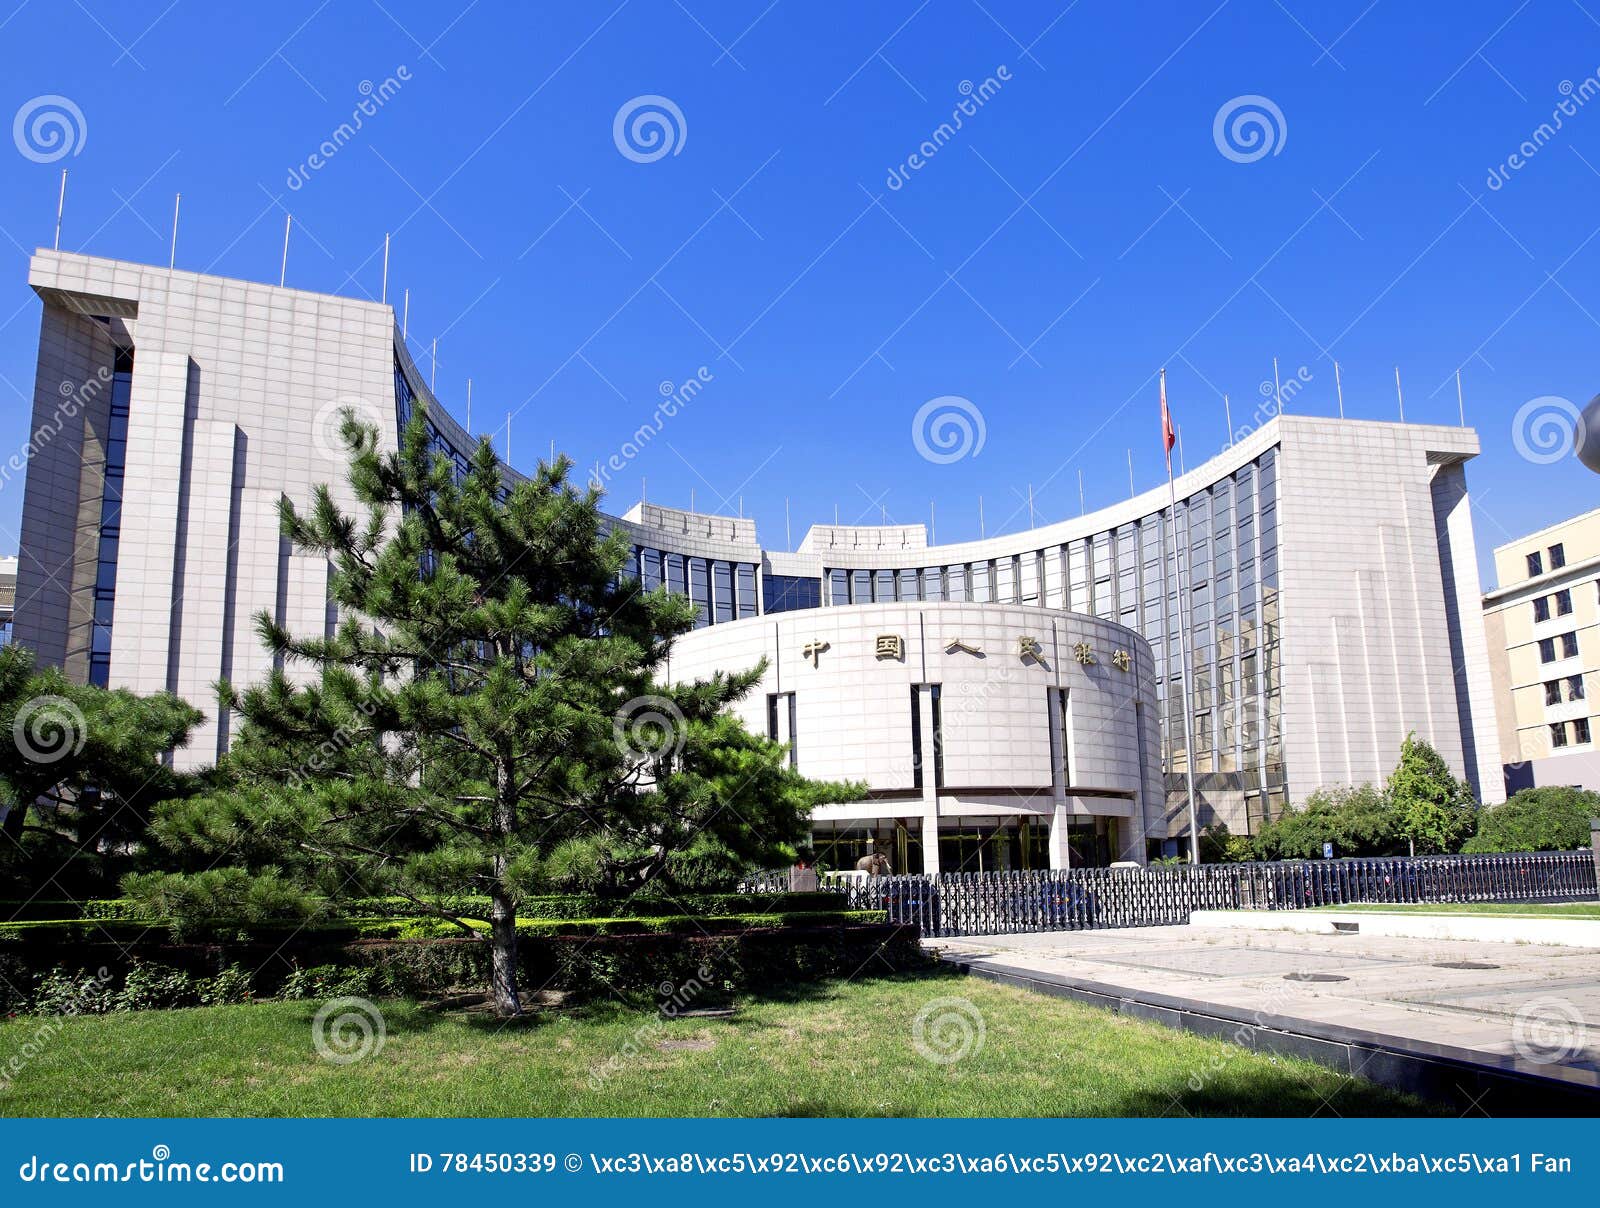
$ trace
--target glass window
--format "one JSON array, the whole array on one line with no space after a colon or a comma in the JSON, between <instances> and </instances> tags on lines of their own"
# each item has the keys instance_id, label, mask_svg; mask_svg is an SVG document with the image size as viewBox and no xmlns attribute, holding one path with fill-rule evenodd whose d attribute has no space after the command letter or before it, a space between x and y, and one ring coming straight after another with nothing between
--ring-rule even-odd
<instances>
[{"instance_id":1,"label":"glass window","mask_svg":"<svg viewBox=\"0 0 1600 1208\"><path fill-rule=\"evenodd\" d=\"M1570 589L1564 589L1555 593L1555 610L1558 615L1570 615L1572 611L1572 598Z\"/></svg>"},{"instance_id":2,"label":"glass window","mask_svg":"<svg viewBox=\"0 0 1600 1208\"><path fill-rule=\"evenodd\" d=\"M640 556L640 572L642 585L646 591L653 590L660 587L663 581L662 574L662 555L659 550L643 549Z\"/></svg>"},{"instance_id":3,"label":"glass window","mask_svg":"<svg viewBox=\"0 0 1600 1208\"><path fill-rule=\"evenodd\" d=\"M1574 743L1585 744L1590 741L1590 726L1587 718L1580 718L1573 721L1572 726Z\"/></svg>"},{"instance_id":4,"label":"glass window","mask_svg":"<svg viewBox=\"0 0 1600 1208\"><path fill-rule=\"evenodd\" d=\"M1566 563L1563 543L1557 543L1548 548L1549 558L1549 564L1552 570L1564 567Z\"/></svg>"},{"instance_id":5,"label":"glass window","mask_svg":"<svg viewBox=\"0 0 1600 1208\"><path fill-rule=\"evenodd\" d=\"M845 570L836 568L827 571L827 579L829 587L829 605L840 605L849 603L849 592L847 576Z\"/></svg>"},{"instance_id":6,"label":"glass window","mask_svg":"<svg viewBox=\"0 0 1600 1208\"><path fill-rule=\"evenodd\" d=\"M757 616L756 593L756 567L752 564L736 564L737 614L740 618Z\"/></svg>"},{"instance_id":7,"label":"glass window","mask_svg":"<svg viewBox=\"0 0 1600 1208\"><path fill-rule=\"evenodd\" d=\"M1555 705L1561 702L1561 681L1549 681L1544 684L1546 705Z\"/></svg>"},{"instance_id":8,"label":"glass window","mask_svg":"<svg viewBox=\"0 0 1600 1208\"><path fill-rule=\"evenodd\" d=\"M964 602L970 599L967 586L967 569L964 565L959 564L948 567L948 599L953 602Z\"/></svg>"},{"instance_id":9,"label":"glass window","mask_svg":"<svg viewBox=\"0 0 1600 1208\"><path fill-rule=\"evenodd\" d=\"M710 572L706 560L691 557L688 561L689 593L691 600L697 605L697 628L710 623Z\"/></svg>"},{"instance_id":10,"label":"glass window","mask_svg":"<svg viewBox=\"0 0 1600 1208\"><path fill-rule=\"evenodd\" d=\"M685 561L683 554L669 553L665 555L665 563L666 585L670 591L679 594L688 594Z\"/></svg>"},{"instance_id":11,"label":"glass window","mask_svg":"<svg viewBox=\"0 0 1600 1208\"><path fill-rule=\"evenodd\" d=\"M895 576L892 570L880 570L873 573L873 600L879 602L892 602L895 598Z\"/></svg>"},{"instance_id":12,"label":"glass window","mask_svg":"<svg viewBox=\"0 0 1600 1208\"><path fill-rule=\"evenodd\" d=\"M1550 598L1546 596L1534 598L1533 605L1535 623L1550 620Z\"/></svg>"},{"instance_id":13,"label":"glass window","mask_svg":"<svg viewBox=\"0 0 1600 1208\"><path fill-rule=\"evenodd\" d=\"M1534 577L1543 573L1542 553L1536 551L1526 554L1527 568L1527 572L1530 577Z\"/></svg>"},{"instance_id":14,"label":"glass window","mask_svg":"<svg viewBox=\"0 0 1600 1208\"><path fill-rule=\"evenodd\" d=\"M923 593L926 600L936 602L944 600L942 567L931 567L923 570Z\"/></svg>"},{"instance_id":15,"label":"glass window","mask_svg":"<svg viewBox=\"0 0 1600 1208\"><path fill-rule=\"evenodd\" d=\"M914 569L906 569L898 571L897 598L902 601L916 601L920 599L920 591L918 581L918 572Z\"/></svg>"},{"instance_id":16,"label":"glass window","mask_svg":"<svg viewBox=\"0 0 1600 1208\"><path fill-rule=\"evenodd\" d=\"M871 589L871 575L869 571L863 570L855 570L850 573L850 602L854 604L870 603L872 598Z\"/></svg>"},{"instance_id":17,"label":"glass window","mask_svg":"<svg viewBox=\"0 0 1600 1208\"><path fill-rule=\"evenodd\" d=\"M1578 653L1577 635L1574 631L1561 636L1562 658L1576 657Z\"/></svg>"},{"instance_id":18,"label":"glass window","mask_svg":"<svg viewBox=\"0 0 1600 1208\"><path fill-rule=\"evenodd\" d=\"M1585 699L1585 688L1583 675L1568 677L1567 684L1567 701L1576 701Z\"/></svg>"},{"instance_id":19,"label":"glass window","mask_svg":"<svg viewBox=\"0 0 1600 1208\"><path fill-rule=\"evenodd\" d=\"M1561 748L1567 746L1567 737L1565 723L1557 722L1550 724L1550 744L1552 748Z\"/></svg>"},{"instance_id":20,"label":"glass window","mask_svg":"<svg viewBox=\"0 0 1600 1208\"><path fill-rule=\"evenodd\" d=\"M1538 648L1541 663L1549 663L1555 661L1555 638L1545 638L1538 641Z\"/></svg>"}]
</instances>

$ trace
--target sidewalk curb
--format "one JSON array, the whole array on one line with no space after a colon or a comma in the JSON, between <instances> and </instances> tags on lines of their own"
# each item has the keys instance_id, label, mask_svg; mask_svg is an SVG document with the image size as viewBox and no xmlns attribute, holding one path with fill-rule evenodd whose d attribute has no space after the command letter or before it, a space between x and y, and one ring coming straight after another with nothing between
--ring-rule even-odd
<instances>
[{"instance_id":1,"label":"sidewalk curb","mask_svg":"<svg viewBox=\"0 0 1600 1208\"><path fill-rule=\"evenodd\" d=\"M940 959L968 975L1094 1006L1209 1038L1227 1040L1257 1052L1303 1058L1390 1088L1449 1105L1464 1113L1497 1116L1595 1115L1600 1112L1600 1072L1532 1062L1282 1015L1245 1013L1222 1005L1031 970L964 954L943 954Z\"/></svg>"}]
</instances>

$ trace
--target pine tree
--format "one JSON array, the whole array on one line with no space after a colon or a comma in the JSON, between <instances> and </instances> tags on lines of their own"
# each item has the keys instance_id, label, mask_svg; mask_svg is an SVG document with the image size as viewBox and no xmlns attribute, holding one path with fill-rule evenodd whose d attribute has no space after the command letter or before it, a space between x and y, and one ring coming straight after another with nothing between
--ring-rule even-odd
<instances>
[{"instance_id":1,"label":"pine tree","mask_svg":"<svg viewBox=\"0 0 1600 1208\"><path fill-rule=\"evenodd\" d=\"M1399 763L1387 782L1387 796L1396 813L1400 834L1410 842L1413 854L1455 851L1475 831L1477 806L1466 783L1452 775L1447 765L1436 749L1410 732L1403 742Z\"/></svg>"},{"instance_id":2,"label":"pine tree","mask_svg":"<svg viewBox=\"0 0 1600 1208\"><path fill-rule=\"evenodd\" d=\"M222 686L223 701L245 719L225 766L228 789L164 811L156 826L165 843L207 861L226 859L263 877L288 877L329 898L391 894L474 935L473 922L488 924L492 999L499 1014L519 1014L515 907L528 893L570 887L621 895L790 858L814 803L859 796L861 787L809 782L789 768L783 747L746 733L724 710L758 682L761 668L668 687L657 681L673 638L693 627L694 605L664 589L647 592L623 571L631 551L625 533L607 530L597 492L570 486L565 457L509 487L488 440L480 441L464 476L432 451L420 410L394 452L377 452L375 434L347 414L342 432L353 458L350 480L366 518L345 515L322 486L306 512L285 501L282 529L297 550L325 555L339 623L331 636L293 636L262 614L260 636L286 667L243 693Z\"/></svg>"},{"instance_id":3,"label":"pine tree","mask_svg":"<svg viewBox=\"0 0 1600 1208\"><path fill-rule=\"evenodd\" d=\"M172 771L162 760L163 753L184 743L203 715L181 700L164 692L147 696L73 683L59 667L38 666L34 654L20 646L0 647L0 735L0 816L7 841L0 855L14 878L49 877L71 854L124 851L139 843L155 802L194 790L194 779ZM44 884L24 884L30 894L51 889ZM28 871L35 862L43 871Z\"/></svg>"}]
</instances>

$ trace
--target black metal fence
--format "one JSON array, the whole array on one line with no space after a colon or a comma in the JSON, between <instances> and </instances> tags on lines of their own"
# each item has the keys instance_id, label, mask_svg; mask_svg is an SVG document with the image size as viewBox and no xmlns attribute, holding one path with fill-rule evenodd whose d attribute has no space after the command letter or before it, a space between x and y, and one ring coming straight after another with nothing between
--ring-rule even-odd
<instances>
[{"instance_id":1,"label":"black metal fence","mask_svg":"<svg viewBox=\"0 0 1600 1208\"><path fill-rule=\"evenodd\" d=\"M851 909L885 909L892 921L917 923L927 937L1186 924L1193 910L1294 909L1355 903L1423 903L1591 900L1600 895L1590 851L1513 854L1371 858L1138 868L879 876L823 875L823 887L847 893ZM745 882L749 892L779 891L788 887L787 873L767 873Z\"/></svg>"}]
</instances>

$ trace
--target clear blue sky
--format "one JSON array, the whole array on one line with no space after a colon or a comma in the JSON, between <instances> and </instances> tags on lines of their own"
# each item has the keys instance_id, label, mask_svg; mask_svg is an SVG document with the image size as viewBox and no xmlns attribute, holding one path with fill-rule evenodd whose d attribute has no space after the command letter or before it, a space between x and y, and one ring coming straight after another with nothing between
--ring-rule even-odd
<instances>
[{"instance_id":1,"label":"clear blue sky","mask_svg":"<svg viewBox=\"0 0 1600 1208\"><path fill-rule=\"evenodd\" d=\"M289 285L376 297L384 232L394 232L389 297L411 289L410 332L420 365L439 335L438 392L460 417L470 375L476 428L512 423L512 461L525 465L555 442L585 467L611 453L656 407L659 386L707 369L714 380L619 477L608 504L626 508L646 477L652 501L755 515L767 545L783 546L786 496L796 541L814 520L923 522L937 499L939 540L976 537L981 494L990 532L1025 527L1028 484L1041 522L1077 514L1079 469L1090 509L1126 496L1130 445L1139 489L1161 481L1154 370L1164 365L1190 465L1226 442L1222 391L1244 424L1273 370L1309 377L1290 410L1333 414L1337 357L1349 415L1395 418L1394 366L1401 367L1408 419L1456 422L1456 368L1485 453L1471 465L1479 550L1595 505L1599 481L1570 458L1533 465L1513 447L1512 421L1527 401L1550 394L1581 404L1600 388L1600 97L1580 105L1600 66L1600 6L1555 0L1450 4L1265 2L1038 5L966 0L856 4L626 1L552 6L297 0L252 6L4 0L2 118L46 94L68 97L83 115L75 154L41 164L8 145L0 156L0 447L26 441L39 307L25 283L26 255L51 240L60 167L70 168L63 249L165 264L174 192L183 193L178 267L276 281L285 207L296 216ZM981 453L939 465L918 454L910 423L924 402L948 394L972 400L987 428ZM613 119L643 94L672 100L676 152L642 163L618 151ZM1268 97L1274 151L1248 163L1218 149L1213 120L1239 96ZM298 190L287 179L385 78L399 87ZM950 116L964 89L993 76L998 88L895 190L887 180ZM1563 126L1493 190L1486 180L1556 109L1572 86ZM21 488L0 487L0 543L14 549Z\"/></svg>"}]
</instances>

